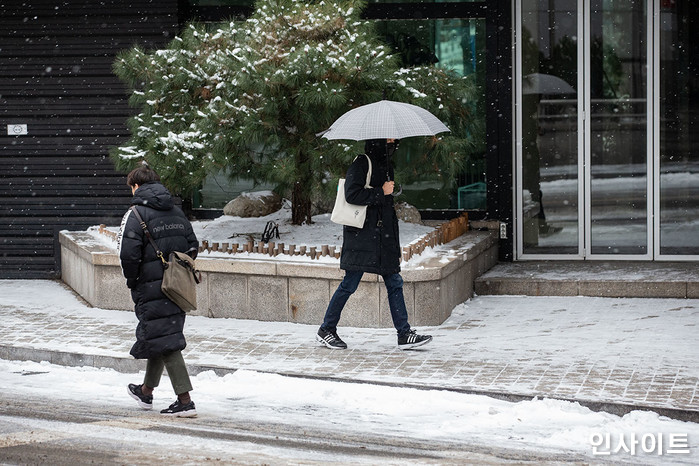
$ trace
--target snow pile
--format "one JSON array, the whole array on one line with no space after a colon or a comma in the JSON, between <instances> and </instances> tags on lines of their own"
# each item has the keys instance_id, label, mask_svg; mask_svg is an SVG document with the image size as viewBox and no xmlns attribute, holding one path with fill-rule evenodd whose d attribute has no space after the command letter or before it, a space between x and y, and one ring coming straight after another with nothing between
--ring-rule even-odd
<instances>
[{"instance_id":1,"label":"snow pile","mask_svg":"<svg viewBox=\"0 0 699 466\"><path fill-rule=\"evenodd\" d=\"M669 419L652 412L634 411L622 417L590 410L575 403L544 399L536 399L515 403L474 395L438 390L425 390L294 378L245 370L220 377L209 370L192 377L199 418L209 418L212 425L243 420L247 423L280 423L301 428L308 425L334 432L359 433L424 441L441 441L467 448L477 447L512 452L536 452L540 454L570 454L600 460L628 461L634 464L695 464L699 458L695 439L699 438L699 425ZM138 412L136 405L125 393L126 384L141 379L143 375L118 373L110 369L70 368L43 363L6 361L0 360L0 370L3 374L3 391L7 394L48 397L55 400L83 400L86 405L92 403ZM164 379L155 394L154 409L166 407L172 397L169 381ZM198 439L198 448L216 448L217 439ZM646 439L644 444L633 444L634 440ZM658 438L662 438L662 447L658 447ZM153 414L154 422L159 420L157 414ZM133 435L141 435L137 429Z\"/></svg>"},{"instance_id":2,"label":"snow pile","mask_svg":"<svg viewBox=\"0 0 699 466\"><path fill-rule=\"evenodd\" d=\"M300 246L315 247L319 252L324 244L341 249L343 230L342 226L331 222L329 213L313 216L313 223L299 226L291 224L291 208L286 204L278 212L262 217L248 217L221 216L213 220L201 220L192 222L193 229L200 242L205 240L210 243L236 243L240 245L246 244L250 239L259 241L267 223L271 221L278 225L280 237L273 240L277 243L284 243L286 247L290 245ZM434 227L399 221L400 242L403 247L417 242L426 235L434 231ZM238 253L234 257L261 260L339 263L339 259L329 256L324 256L315 260L308 257L279 255L271 257L267 254L255 253ZM439 257L445 261L444 251L451 251L447 245L426 248L420 255L414 256L402 266L409 268L420 268L419 263L434 257ZM108 247L116 251L116 241L109 236L99 232L99 228L95 226L87 230L96 244ZM233 256L224 252L204 251L199 257L233 258ZM118 227L106 227L109 232L118 232ZM259 191L248 195L260 195Z\"/></svg>"}]
</instances>

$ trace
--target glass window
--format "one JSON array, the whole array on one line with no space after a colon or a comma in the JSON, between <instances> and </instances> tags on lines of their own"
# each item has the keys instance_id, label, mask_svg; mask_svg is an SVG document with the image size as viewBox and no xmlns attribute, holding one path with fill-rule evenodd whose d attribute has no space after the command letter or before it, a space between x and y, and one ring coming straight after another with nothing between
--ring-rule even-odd
<instances>
[{"instance_id":1,"label":"glass window","mask_svg":"<svg viewBox=\"0 0 699 466\"><path fill-rule=\"evenodd\" d=\"M645 0L629 0L610 2L603 0L592 0L590 10L590 70L589 75L590 97L590 239L592 254L646 254L648 250L648 165L647 59L646 48L647 25Z\"/></svg>"},{"instance_id":2,"label":"glass window","mask_svg":"<svg viewBox=\"0 0 699 466\"><path fill-rule=\"evenodd\" d=\"M662 2L660 13L660 184L660 253L664 255L699 254L699 184L699 87L699 40L696 32L699 27L699 3L687 0Z\"/></svg>"},{"instance_id":3,"label":"glass window","mask_svg":"<svg viewBox=\"0 0 699 466\"><path fill-rule=\"evenodd\" d=\"M470 2L477 3L481 3L485 0L369 0L368 4L377 3L418 3L422 4L431 3L466 3Z\"/></svg>"},{"instance_id":4,"label":"glass window","mask_svg":"<svg viewBox=\"0 0 699 466\"><path fill-rule=\"evenodd\" d=\"M208 6L234 6L253 7L256 0L189 0L189 4L193 6L201 7Z\"/></svg>"},{"instance_id":5,"label":"glass window","mask_svg":"<svg viewBox=\"0 0 699 466\"><path fill-rule=\"evenodd\" d=\"M439 19L421 20L376 20L378 30L401 58L404 65L409 66L432 64L442 68L454 70L463 76L474 75L480 87L485 88L485 19ZM397 200L407 202L420 209L486 209L485 168L485 154L476 160L455 180L444 179L438 175L421 175L418 182L402 185L403 193ZM220 208L242 191L254 189L271 189L270 186L253 186L240 181L230 182L225 175L209 176L193 201L195 206L207 208ZM396 163L407 162L420 155L423 148L421 141L414 138L402 142L396 157ZM199 7L209 5L244 5L252 2L229 0L191 0L190 4ZM434 2L417 1L413 3L459 3L455 2ZM397 3L371 1L368 3ZM473 0L473 3L483 3L482 0ZM485 118L485 110L478 118Z\"/></svg>"},{"instance_id":6,"label":"glass window","mask_svg":"<svg viewBox=\"0 0 699 466\"><path fill-rule=\"evenodd\" d=\"M378 30L401 58L404 66L435 65L441 68L453 70L464 76L473 75L480 87L485 88L485 19L439 19L437 20L394 20L377 22ZM414 183L402 185L403 193L398 199L409 203L420 209L486 209L485 178L485 160L484 156L473 162L470 167L455 180L444 179L437 174L420 175L420 180ZM424 147L416 137L401 142L401 147L396 156L396 164L407 163L415 157L420 157ZM483 113L479 118L486 118Z\"/></svg>"},{"instance_id":7,"label":"glass window","mask_svg":"<svg viewBox=\"0 0 699 466\"><path fill-rule=\"evenodd\" d=\"M578 253L578 196L577 97L577 15L575 2L549 2L545 0L522 1L521 36L521 176L522 203L520 213L522 221L523 253L528 254L548 253L573 254Z\"/></svg>"}]
</instances>

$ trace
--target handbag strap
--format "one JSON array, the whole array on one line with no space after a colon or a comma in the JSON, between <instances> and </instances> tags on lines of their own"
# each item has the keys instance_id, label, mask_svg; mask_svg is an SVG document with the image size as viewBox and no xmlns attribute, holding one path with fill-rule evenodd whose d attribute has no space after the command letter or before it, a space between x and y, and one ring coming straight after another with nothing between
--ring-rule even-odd
<instances>
[{"instance_id":1,"label":"handbag strap","mask_svg":"<svg viewBox=\"0 0 699 466\"><path fill-rule=\"evenodd\" d=\"M153 239L151 235L147 225L142 218L136 208L136 206L131 206L129 210L132 210L136 216L144 233L152 246L156 252L156 254L161 260L165 268L167 268L167 262L164 258L163 252L159 248L156 243Z\"/></svg>"},{"instance_id":2,"label":"handbag strap","mask_svg":"<svg viewBox=\"0 0 699 466\"><path fill-rule=\"evenodd\" d=\"M368 155L364 154L366 156L368 163L368 170L366 178L365 187L366 188L371 188L370 182L372 173L372 164L371 160ZM360 156L358 156L353 160L355 160Z\"/></svg>"},{"instance_id":3,"label":"handbag strap","mask_svg":"<svg viewBox=\"0 0 699 466\"><path fill-rule=\"evenodd\" d=\"M365 188L371 188L370 183L372 172L372 164L371 160L369 156L365 154L366 157L368 162L368 172L367 174Z\"/></svg>"}]
</instances>

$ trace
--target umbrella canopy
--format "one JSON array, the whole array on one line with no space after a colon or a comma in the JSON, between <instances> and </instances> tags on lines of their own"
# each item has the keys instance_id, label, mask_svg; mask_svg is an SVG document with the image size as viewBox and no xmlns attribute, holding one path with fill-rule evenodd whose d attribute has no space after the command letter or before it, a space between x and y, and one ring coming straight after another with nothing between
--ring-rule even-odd
<instances>
[{"instance_id":1,"label":"umbrella canopy","mask_svg":"<svg viewBox=\"0 0 699 466\"><path fill-rule=\"evenodd\" d=\"M556 76L540 73L533 73L523 77L522 84L522 94L572 94L576 93L575 89L562 79Z\"/></svg>"},{"instance_id":2,"label":"umbrella canopy","mask_svg":"<svg viewBox=\"0 0 699 466\"><path fill-rule=\"evenodd\" d=\"M344 139L357 140L355 141L374 139L401 139L414 136L429 136L450 130L435 116L421 107L405 103L386 100L382 100L378 102L358 107L349 111L338 118L322 136L329 140Z\"/></svg>"}]
</instances>

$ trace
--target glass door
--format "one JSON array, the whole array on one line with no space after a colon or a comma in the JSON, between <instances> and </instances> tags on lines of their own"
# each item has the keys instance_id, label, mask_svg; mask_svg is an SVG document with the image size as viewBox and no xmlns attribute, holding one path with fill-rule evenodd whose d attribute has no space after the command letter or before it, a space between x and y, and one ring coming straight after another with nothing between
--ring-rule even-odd
<instances>
[{"instance_id":1,"label":"glass door","mask_svg":"<svg viewBox=\"0 0 699 466\"><path fill-rule=\"evenodd\" d=\"M658 109L654 151L656 168L654 188L655 211L659 213L655 218L655 253L658 258L676 260L699 260L699 33L699 2L688 0L656 1L654 12L656 36L655 57L658 66L654 67L655 77L655 105Z\"/></svg>"},{"instance_id":2,"label":"glass door","mask_svg":"<svg viewBox=\"0 0 699 466\"><path fill-rule=\"evenodd\" d=\"M582 37L580 33L583 14L575 0L518 0L519 26L516 30L516 52L518 67L515 92L518 111L516 116L517 132L517 200L517 256L582 258L584 221L583 148L582 112L583 94L579 91L582 80Z\"/></svg>"},{"instance_id":3,"label":"glass door","mask_svg":"<svg viewBox=\"0 0 699 466\"><path fill-rule=\"evenodd\" d=\"M652 259L653 220L652 209L653 175L652 143L651 92L648 73L652 51L649 39L652 21L646 7L648 0L519 0L518 5L516 98L518 103L517 121L517 258L575 259L579 258Z\"/></svg>"},{"instance_id":4,"label":"glass door","mask_svg":"<svg viewBox=\"0 0 699 466\"><path fill-rule=\"evenodd\" d=\"M649 93L647 70L652 69L649 65L647 0L592 0L586 3L585 60L586 75L585 84L586 103L585 120L586 148L585 152L586 208L586 257L615 258L650 259L652 222L649 199L651 188L652 158L648 157L650 144Z\"/></svg>"}]
</instances>

